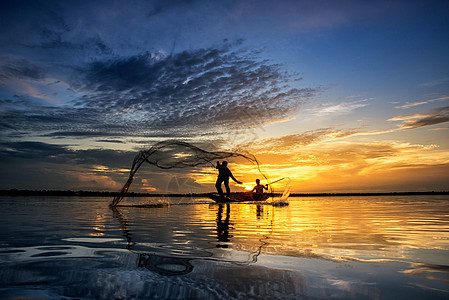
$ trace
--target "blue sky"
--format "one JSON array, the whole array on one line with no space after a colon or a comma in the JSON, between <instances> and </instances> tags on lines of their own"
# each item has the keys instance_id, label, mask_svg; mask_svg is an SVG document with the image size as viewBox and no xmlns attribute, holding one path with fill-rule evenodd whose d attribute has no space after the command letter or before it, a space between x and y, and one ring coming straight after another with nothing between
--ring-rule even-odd
<instances>
[{"instance_id":1,"label":"blue sky","mask_svg":"<svg viewBox=\"0 0 449 300\"><path fill-rule=\"evenodd\" d=\"M164 139L180 139L220 150L243 149L265 158L265 167L275 177L287 172L299 191L315 191L418 189L449 189L445 175L449 162L448 122L449 118L449 37L449 4L445 1L193 1L18 1L2 2L0 11L0 69L1 157L5 167L1 172L1 188L117 189L126 178L126 170L136 152ZM295 151L283 150L289 158L275 156L279 150L261 149L260 144L294 146ZM136 189L161 190L164 183L151 180L151 173ZM346 147L359 150L360 160L351 160ZM183 174L194 182L208 182L197 175ZM340 179L330 182L328 175L340 171ZM343 157L338 162L329 160L328 156ZM381 177L390 177L392 182L384 182ZM301 156L316 157L313 162Z\"/></svg>"}]
</instances>

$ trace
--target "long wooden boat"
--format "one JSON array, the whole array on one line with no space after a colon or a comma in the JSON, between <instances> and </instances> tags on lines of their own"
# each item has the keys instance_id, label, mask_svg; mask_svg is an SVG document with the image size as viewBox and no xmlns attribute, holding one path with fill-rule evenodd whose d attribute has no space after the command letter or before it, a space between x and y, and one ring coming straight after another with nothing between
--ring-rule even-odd
<instances>
[{"instance_id":1,"label":"long wooden boat","mask_svg":"<svg viewBox=\"0 0 449 300\"><path fill-rule=\"evenodd\" d=\"M227 202L243 202L260 201L264 201L268 199L270 197L266 194L258 195L251 193L240 192L238 193L231 193L230 197L229 198L225 197L221 197L217 194L209 194L208 197L216 202L222 203Z\"/></svg>"}]
</instances>

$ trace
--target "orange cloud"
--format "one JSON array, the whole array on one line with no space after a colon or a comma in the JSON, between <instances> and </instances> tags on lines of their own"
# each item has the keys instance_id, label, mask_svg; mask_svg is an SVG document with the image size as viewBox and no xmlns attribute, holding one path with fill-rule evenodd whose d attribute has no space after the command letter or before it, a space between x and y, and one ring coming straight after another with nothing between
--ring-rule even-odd
<instances>
[{"instance_id":1,"label":"orange cloud","mask_svg":"<svg viewBox=\"0 0 449 300\"><path fill-rule=\"evenodd\" d=\"M402 190L429 189L437 189L433 183L439 181L439 187L449 189L449 184L443 182L442 178L449 180L449 151L440 150L437 145L422 145L390 141L378 142L351 142L336 138L338 135L330 134L330 128L318 131L281 137L254 144L253 151L262 163L261 168L273 179L287 176L291 178L293 186L293 190L305 192L360 191L375 191L394 187L395 182L404 186ZM264 149L263 144L270 145ZM321 139L324 135L328 139Z\"/></svg>"}]
</instances>

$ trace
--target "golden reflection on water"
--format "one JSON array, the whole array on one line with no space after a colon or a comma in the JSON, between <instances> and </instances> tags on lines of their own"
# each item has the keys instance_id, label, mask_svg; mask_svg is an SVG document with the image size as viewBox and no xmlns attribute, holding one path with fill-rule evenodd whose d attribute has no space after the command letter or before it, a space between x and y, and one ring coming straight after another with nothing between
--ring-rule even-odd
<instances>
[{"instance_id":1,"label":"golden reflection on water","mask_svg":"<svg viewBox=\"0 0 449 300\"><path fill-rule=\"evenodd\" d=\"M405 258L410 255L413 249L434 249L449 250L449 216L446 203L432 203L407 201L366 198L292 199L289 207L283 208L266 205L244 204L217 205L207 211L202 211L201 218L211 220L214 216L210 214L216 213L218 237L227 237L221 242L226 242L228 247L238 250L253 252L263 245L263 253L301 257L319 257L335 260L363 260L367 259L376 260L387 258L392 259Z\"/></svg>"},{"instance_id":2,"label":"golden reflection on water","mask_svg":"<svg viewBox=\"0 0 449 300\"><path fill-rule=\"evenodd\" d=\"M168 199L168 206L106 208L111 199L43 199L7 199L3 204L2 218L5 230L0 232L4 245L0 252L1 269L0 278L21 291L25 283L34 290L39 282L42 289L48 289L48 273L53 274L58 282L50 284L67 291L66 287L72 285L73 298L84 298L76 295L81 285L88 295L93 292L104 298L114 298L115 292L121 289L132 299L142 283L148 285L140 292L171 290L189 298L190 292L212 291L209 295L222 294L222 299L235 298L254 298L254 293L284 299L310 298L369 299L394 299L398 297L420 299L436 298L447 299L449 278L448 252L449 248L449 198L445 196L432 196L396 197L354 197L290 198L290 205L285 207L235 203L219 205L206 198ZM148 201L143 199L131 199L129 203ZM162 199L152 199L160 205ZM73 274L68 280L66 273Z\"/></svg>"},{"instance_id":3,"label":"golden reflection on water","mask_svg":"<svg viewBox=\"0 0 449 300\"><path fill-rule=\"evenodd\" d=\"M321 277L332 286L345 285L341 289L354 291L363 287L354 283L361 278L376 277L376 282L384 284L382 274L402 277L395 280L407 280L409 285L425 290L438 290L444 293L449 291L442 287L449 282L449 267L446 262L449 248L449 200L444 197L397 197L344 197L290 198L290 206L278 207L267 204L262 205L241 203L219 204L213 203L208 199L187 199L188 204L173 198L170 206L146 209L136 208L121 208L118 218L128 240L128 249L149 256L159 255L186 260L215 260L232 262L240 264L258 264L310 274L314 278ZM353 274L347 276L349 268Z\"/></svg>"}]
</instances>

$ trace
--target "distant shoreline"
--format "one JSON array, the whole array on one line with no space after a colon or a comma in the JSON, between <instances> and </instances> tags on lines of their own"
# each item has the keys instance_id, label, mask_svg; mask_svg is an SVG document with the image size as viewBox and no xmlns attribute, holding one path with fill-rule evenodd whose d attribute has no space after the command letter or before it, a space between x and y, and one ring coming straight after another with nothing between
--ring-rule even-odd
<instances>
[{"instance_id":1,"label":"distant shoreline","mask_svg":"<svg viewBox=\"0 0 449 300\"><path fill-rule=\"evenodd\" d=\"M120 192L94 191L87 191L57 190L25 190L12 189L8 190L0 190L0 196L67 196L90 197L113 197L120 196ZM324 197L347 196L399 196L403 195L407 196L420 195L449 195L449 191L427 191L425 192L373 192L359 193L355 192L337 193L291 193L289 197ZM214 192L206 193L192 193L180 194L172 193L168 194L160 193L142 193L130 192L125 194L126 197L207 197ZM281 196L281 194L274 193L276 194L268 194L271 196Z\"/></svg>"}]
</instances>

